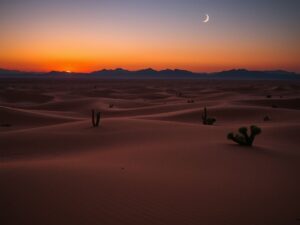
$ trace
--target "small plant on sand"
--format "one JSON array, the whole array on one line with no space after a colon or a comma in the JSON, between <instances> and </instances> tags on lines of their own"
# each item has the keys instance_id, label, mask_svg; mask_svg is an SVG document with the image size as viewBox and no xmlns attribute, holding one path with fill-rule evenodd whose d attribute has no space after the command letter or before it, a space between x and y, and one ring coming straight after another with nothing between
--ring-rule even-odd
<instances>
[{"instance_id":1,"label":"small plant on sand","mask_svg":"<svg viewBox=\"0 0 300 225\"><path fill-rule=\"evenodd\" d=\"M208 117L207 112L207 108L205 107L204 106L204 110L202 114L202 121L204 125L213 125L216 121L216 119L214 118Z\"/></svg>"},{"instance_id":2,"label":"small plant on sand","mask_svg":"<svg viewBox=\"0 0 300 225\"><path fill-rule=\"evenodd\" d=\"M92 113L92 123L93 127L99 127L100 122L100 118L101 114L100 112L96 112L93 108Z\"/></svg>"},{"instance_id":3,"label":"small plant on sand","mask_svg":"<svg viewBox=\"0 0 300 225\"><path fill-rule=\"evenodd\" d=\"M272 98L272 95L266 95L266 98Z\"/></svg>"},{"instance_id":4,"label":"small plant on sand","mask_svg":"<svg viewBox=\"0 0 300 225\"><path fill-rule=\"evenodd\" d=\"M188 102L186 103L192 103L196 102L192 99L190 99L186 101Z\"/></svg>"},{"instance_id":5,"label":"small plant on sand","mask_svg":"<svg viewBox=\"0 0 300 225\"><path fill-rule=\"evenodd\" d=\"M109 108L113 108L114 106L114 104L109 104Z\"/></svg>"},{"instance_id":6,"label":"small plant on sand","mask_svg":"<svg viewBox=\"0 0 300 225\"><path fill-rule=\"evenodd\" d=\"M272 119L268 116L265 116L263 120L266 122L271 120Z\"/></svg>"},{"instance_id":7,"label":"small plant on sand","mask_svg":"<svg viewBox=\"0 0 300 225\"><path fill-rule=\"evenodd\" d=\"M248 135L248 129L245 127L243 127L239 128L239 134L229 133L227 137L228 139L233 141L237 143L242 146L252 146L254 141L255 137L261 133L261 128L258 127L253 125L253 126L250 127L250 135Z\"/></svg>"}]
</instances>

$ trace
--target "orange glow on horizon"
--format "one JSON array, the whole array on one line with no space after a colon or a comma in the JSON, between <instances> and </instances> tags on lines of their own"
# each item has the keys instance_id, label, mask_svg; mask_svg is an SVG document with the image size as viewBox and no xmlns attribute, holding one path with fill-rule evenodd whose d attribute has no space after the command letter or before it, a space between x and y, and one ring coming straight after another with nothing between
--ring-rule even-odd
<instances>
[{"instance_id":1,"label":"orange glow on horizon","mask_svg":"<svg viewBox=\"0 0 300 225\"><path fill-rule=\"evenodd\" d=\"M50 40L28 40L32 45L13 44L13 40L8 40L0 54L0 68L39 72L54 71L89 72L104 69L122 68L132 70L136 70L146 68L151 68L159 70L164 69L184 69L199 72L211 72L230 69L243 68L255 70L273 70L282 69L292 71L300 71L300 66L296 59L299 58L296 50L284 49L275 50L269 46L264 46L260 47L259 51L251 45L245 46L243 43L219 42L218 45L213 44L214 40L204 40L203 44L195 43L188 43L179 41L166 45L159 43L154 44L150 42L130 40L126 42L119 42L116 40L106 40L90 43L86 40L84 43L89 43L85 45L73 41L69 41L67 38L54 43Z\"/></svg>"},{"instance_id":2,"label":"orange glow on horizon","mask_svg":"<svg viewBox=\"0 0 300 225\"><path fill-rule=\"evenodd\" d=\"M87 72L104 69L119 68L134 70L145 68L164 69L185 69L197 72L208 72L239 68L263 70L268 70L283 69L293 71L300 71L300 66L297 60L299 57L299 53L296 48L283 46L272 44L267 44L268 40L262 40L259 42L228 40L222 40L217 38L203 37L199 40L182 38L170 39L163 37L159 39L146 37L134 38L136 37L117 38L119 34L98 38L77 34L73 34L78 38L73 38L67 34L63 36L46 35L41 37L17 37L4 39L2 43L3 47L0 53L0 67L10 69L15 69L29 71L50 71L55 70L60 71Z\"/></svg>"},{"instance_id":3,"label":"orange glow on horizon","mask_svg":"<svg viewBox=\"0 0 300 225\"><path fill-rule=\"evenodd\" d=\"M104 69L125 68L123 69L135 70L147 68L151 68L159 70L164 69L184 69L196 72L212 72L231 69L242 68L254 70L273 70L282 69L292 71L300 71L300 65L298 64L296 54L292 55L288 52L284 55L276 55L263 49L258 56L255 51L248 49L242 51L238 47L234 49L226 48L225 47L216 49L209 47L198 46L197 48L180 49L179 47L173 49L161 48L153 50L141 46L140 49L127 49L123 51L112 50L110 51L99 48L99 54L94 53L88 49L69 50L60 49L54 50L50 47L40 46L36 50L24 49L10 49L9 54L4 55L0 53L0 68L37 72L58 71L87 72Z\"/></svg>"}]
</instances>

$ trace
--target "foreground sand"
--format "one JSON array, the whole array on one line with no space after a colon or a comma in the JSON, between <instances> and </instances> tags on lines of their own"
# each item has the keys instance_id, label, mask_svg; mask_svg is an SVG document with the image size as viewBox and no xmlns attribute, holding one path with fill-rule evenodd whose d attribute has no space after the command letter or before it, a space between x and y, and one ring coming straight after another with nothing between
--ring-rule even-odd
<instances>
[{"instance_id":1,"label":"foreground sand","mask_svg":"<svg viewBox=\"0 0 300 225\"><path fill-rule=\"evenodd\" d=\"M300 224L300 150L299 146L300 120L300 83L265 81L258 82L252 81L140 81L66 80L22 80L2 79L0 85L0 125L7 123L12 127L0 126L0 197L1 201L0 224L33 224L54 225L83 224L120 225L127 224L150 225L162 224L173 225L193 224L216 225L287 225ZM253 148L243 148L225 139L227 134L243 126L254 124L262 127L263 132L257 139ZM104 112L101 127L97 129L91 128L90 110L94 108ZM201 124L201 114L203 106L208 106L209 114L217 118L217 123L213 126L205 126ZM272 120L264 123L263 119L267 114ZM187 99L193 99L195 103L187 103ZM178 96L177 92L182 92L183 96ZM114 104L114 108L109 108L109 104ZM270 93L273 98L266 98Z\"/></svg>"}]
</instances>

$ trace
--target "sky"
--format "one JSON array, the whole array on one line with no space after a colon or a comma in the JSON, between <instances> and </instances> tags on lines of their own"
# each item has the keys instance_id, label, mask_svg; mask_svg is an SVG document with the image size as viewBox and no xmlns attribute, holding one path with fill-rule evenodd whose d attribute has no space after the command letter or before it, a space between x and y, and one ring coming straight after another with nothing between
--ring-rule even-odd
<instances>
[{"instance_id":1,"label":"sky","mask_svg":"<svg viewBox=\"0 0 300 225\"><path fill-rule=\"evenodd\" d=\"M177 68L200 72L208 72L239 68L243 68L255 70L275 70L279 69L300 72L300 0L189 0L50 0L0 0L0 68L13 69L28 71L49 71L54 70L61 71L86 72L103 69L123 68L133 70L145 68L164 69L173 69ZM209 23L203 23L207 14L211 17Z\"/></svg>"}]
</instances>

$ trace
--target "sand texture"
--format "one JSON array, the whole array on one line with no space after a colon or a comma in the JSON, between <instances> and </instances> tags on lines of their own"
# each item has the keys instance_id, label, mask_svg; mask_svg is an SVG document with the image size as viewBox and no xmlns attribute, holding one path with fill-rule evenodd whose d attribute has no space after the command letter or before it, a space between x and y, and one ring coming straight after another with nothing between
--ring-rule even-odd
<instances>
[{"instance_id":1,"label":"sand texture","mask_svg":"<svg viewBox=\"0 0 300 225\"><path fill-rule=\"evenodd\" d=\"M0 79L0 86L0 225L177 225L300 225L300 83L285 81L243 81L143 80L43 79ZM252 148L240 146L227 139L227 133L254 124L262 128L262 134L257 137ZM204 105L210 115L218 120L213 126L202 125L201 116ZM92 128L91 117L92 108L102 112L99 128ZM263 121L266 115L271 121Z\"/></svg>"}]
</instances>

